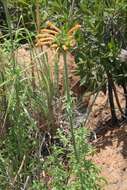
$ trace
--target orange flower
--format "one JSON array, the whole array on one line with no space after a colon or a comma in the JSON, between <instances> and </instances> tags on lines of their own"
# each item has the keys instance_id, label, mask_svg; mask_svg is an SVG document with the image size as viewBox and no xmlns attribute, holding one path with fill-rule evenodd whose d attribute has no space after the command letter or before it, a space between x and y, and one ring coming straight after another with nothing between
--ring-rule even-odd
<instances>
[{"instance_id":1,"label":"orange flower","mask_svg":"<svg viewBox=\"0 0 127 190\"><path fill-rule=\"evenodd\" d=\"M37 35L36 40L37 41L36 46L41 46L48 45L52 48L61 48L65 51L67 51L70 47L74 47L74 46L76 43L74 36L74 32L81 28L81 25L77 24L73 27L66 33L64 35L63 31L56 27L52 22L49 21L45 24L47 24L47 28L41 30L40 32L41 33Z\"/></svg>"},{"instance_id":2,"label":"orange flower","mask_svg":"<svg viewBox=\"0 0 127 190\"><path fill-rule=\"evenodd\" d=\"M81 28L81 25L77 24L75 26L71 28L68 32L68 35L71 35L76 31Z\"/></svg>"},{"instance_id":3,"label":"orange flower","mask_svg":"<svg viewBox=\"0 0 127 190\"><path fill-rule=\"evenodd\" d=\"M53 29L58 32L61 32L61 30L55 26L52 22L48 21L47 24L47 26L51 28L52 29Z\"/></svg>"}]
</instances>

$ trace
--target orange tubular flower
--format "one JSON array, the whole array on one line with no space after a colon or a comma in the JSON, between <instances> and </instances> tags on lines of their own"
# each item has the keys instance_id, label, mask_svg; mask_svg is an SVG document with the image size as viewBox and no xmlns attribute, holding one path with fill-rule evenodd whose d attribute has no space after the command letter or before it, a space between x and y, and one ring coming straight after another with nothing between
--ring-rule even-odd
<instances>
[{"instance_id":1,"label":"orange tubular flower","mask_svg":"<svg viewBox=\"0 0 127 190\"><path fill-rule=\"evenodd\" d=\"M38 34L36 37L37 39L49 37L54 37L54 35L52 34L46 33L42 33L44 34Z\"/></svg>"},{"instance_id":2,"label":"orange tubular flower","mask_svg":"<svg viewBox=\"0 0 127 190\"><path fill-rule=\"evenodd\" d=\"M51 34L56 35L59 33L53 30L47 29L42 29L41 32L41 34L47 33Z\"/></svg>"},{"instance_id":3,"label":"orange tubular flower","mask_svg":"<svg viewBox=\"0 0 127 190\"><path fill-rule=\"evenodd\" d=\"M61 32L61 30L55 26L52 22L48 21L47 24L47 26L56 31L59 33Z\"/></svg>"},{"instance_id":4,"label":"orange tubular flower","mask_svg":"<svg viewBox=\"0 0 127 190\"><path fill-rule=\"evenodd\" d=\"M65 34L65 39L63 35L61 35L62 33L62 31L53 24L53 23L49 21L45 24L47 24L47 28L43 29L41 29L40 34L37 35L36 40L36 46L41 46L48 45L52 48L57 48L57 49L61 48L65 51L67 51L70 47L74 47L76 43L74 36L74 32L81 28L81 25L77 24L69 30L67 34Z\"/></svg>"},{"instance_id":5,"label":"orange tubular flower","mask_svg":"<svg viewBox=\"0 0 127 190\"><path fill-rule=\"evenodd\" d=\"M39 41L42 42L46 41L50 41L54 39L53 37L47 37L43 38L40 38Z\"/></svg>"},{"instance_id":6,"label":"orange tubular flower","mask_svg":"<svg viewBox=\"0 0 127 190\"><path fill-rule=\"evenodd\" d=\"M81 25L77 24L75 26L68 31L68 35L72 35L74 32L81 28Z\"/></svg>"},{"instance_id":7,"label":"orange tubular flower","mask_svg":"<svg viewBox=\"0 0 127 190\"><path fill-rule=\"evenodd\" d=\"M51 42L51 41L40 42L40 41L36 43L36 47L38 47L46 45L52 45Z\"/></svg>"}]
</instances>

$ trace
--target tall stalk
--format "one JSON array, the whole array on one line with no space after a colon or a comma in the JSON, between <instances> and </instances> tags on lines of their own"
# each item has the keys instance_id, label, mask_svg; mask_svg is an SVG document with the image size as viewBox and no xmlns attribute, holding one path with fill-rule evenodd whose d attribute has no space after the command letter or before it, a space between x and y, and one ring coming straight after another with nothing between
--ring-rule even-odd
<instances>
[{"instance_id":1,"label":"tall stalk","mask_svg":"<svg viewBox=\"0 0 127 190\"><path fill-rule=\"evenodd\" d=\"M109 98L110 108L112 119L112 123L116 123L117 121L117 116L116 115L114 102L113 95L112 82L111 78L110 73L107 73L108 81L108 94Z\"/></svg>"},{"instance_id":2,"label":"tall stalk","mask_svg":"<svg viewBox=\"0 0 127 190\"><path fill-rule=\"evenodd\" d=\"M127 88L125 84L122 85L124 91L125 101L125 116L127 120Z\"/></svg>"},{"instance_id":3,"label":"tall stalk","mask_svg":"<svg viewBox=\"0 0 127 190\"><path fill-rule=\"evenodd\" d=\"M112 82L112 86L114 93L117 105L118 105L119 110L123 116L124 114L124 113L121 106L117 92L117 90L113 80L111 78Z\"/></svg>"},{"instance_id":4,"label":"tall stalk","mask_svg":"<svg viewBox=\"0 0 127 190\"><path fill-rule=\"evenodd\" d=\"M108 73L108 78L109 78L112 89L113 90L116 101L118 107L121 114L124 115L124 113L121 106L117 92L117 90L115 84L113 80L113 78L111 74L112 73Z\"/></svg>"},{"instance_id":5,"label":"tall stalk","mask_svg":"<svg viewBox=\"0 0 127 190\"><path fill-rule=\"evenodd\" d=\"M6 93L6 89L4 84L2 89L3 93L3 102L2 100L3 104L4 110L5 112L7 108L7 102ZM4 83L5 82L5 78L3 72L0 72L2 82Z\"/></svg>"},{"instance_id":6,"label":"tall stalk","mask_svg":"<svg viewBox=\"0 0 127 190\"><path fill-rule=\"evenodd\" d=\"M59 62L60 56L60 52L58 51L55 56L54 59L55 64L54 65L54 76L55 90L55 95L59 97L60 94L59 89Z\"/></svg>"},{"instance_id":7,"label":"tall stalk","mask_svg":"<svg viewBox=\"0 0 127 190\"><path fill-rule=\"evenodd\" d=\"M68 72L67 59L67 55L65 51L63 51L64 68L64 73L65 91L66 95L65 93L67 100L67 109L66 109L68 116L70 127L72 137L72 141L75 157L75 158L77 162L78 165L80 160L78 153L76 145L74 130L73 123L73 115L72 111L73 111L72 99L70 93L69 85L68 76ZM83 183L82 174L80 170L79 174L81 185L81 190L84 190L83 185Z\"/></svg>"},{"instance_id":8,"label":"tall stalk","mask_svg":"<svg viewBox=\"0 0 127 190\"><path fill-rule=\"evenodd\" d=\"M69 20L71 21L73 14L74 7L75 3L75 0L72 0L72 3L70 7L69 16Z\"/></svg>"},{"instance_id":9,"label":"tall stalk","mask_svg":"<svg viewBox=\"0 0 127 190\"><path fill-rule=\"evenodd\" d=\"M40 5L39 0L36 0L35 2L36 6L35 4L36 8L36 21L37 33L41 32L40 31Z\"/></svg>"}]
</instances>

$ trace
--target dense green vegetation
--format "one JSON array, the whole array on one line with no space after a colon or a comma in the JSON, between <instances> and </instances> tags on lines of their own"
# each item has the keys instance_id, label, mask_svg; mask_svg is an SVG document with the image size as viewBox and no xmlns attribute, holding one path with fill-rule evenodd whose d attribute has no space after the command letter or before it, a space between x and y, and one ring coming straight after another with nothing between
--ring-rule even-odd
<instances>
[{"instance_id":1,"label":"dense green vegetation","mask_svg":"<svg viewBox=\"0 0 127 190\"><path fill-rule=\"evenodd\" d=\"M105 180L100 175L100 169L89 159L95 152L89 142L89 132L86 125L91 109L87 108L86 119L77 127L75 127L76 120L75 113L75 99L70 89L67 57L67 53L70 52L74 55L77 66L76 74L80 76L80 84L85 86L88 92L94 94L93 103L101 90L107 91L111 110L111 118L113 126L119 122L117 116L114 103L115 98L122 118L126 119L127 115L127 76L126 51L121 50L126 48L127 38L126 34L127 24L127 7L126 0L83 0L79 1L73 0L31 0L0 0L1 17L0 22L0 41L1 45L0 52L0 145L0 189L15 190L23 189L34 190L50 189L57 190L96 190L103 189ZM52 81L52 72L46 52L38 54L35 47L36 37L41 28L46 28L46 21L51 21L60 31L59 35L55 37L54 43L57 45L58 49L56 56L54 69L55 77ZM29 46L32 63L29 67L30 74L24 75L25 71L28 72L27 65L24 69L18 64L15 55L16 49L26 42ZM59 74L59 54L61 54L64 64L64 93L60 94L58 82ZM126 101L125 108L122 108L116 89L116 85L120 85L123 89ZM77 24L81 25L72 35L74 42L73 46L67 32ZM34 62L37 58L37 63L41 69L37 76L34 73L35 66Z\"/></svg>"}]
</instances>

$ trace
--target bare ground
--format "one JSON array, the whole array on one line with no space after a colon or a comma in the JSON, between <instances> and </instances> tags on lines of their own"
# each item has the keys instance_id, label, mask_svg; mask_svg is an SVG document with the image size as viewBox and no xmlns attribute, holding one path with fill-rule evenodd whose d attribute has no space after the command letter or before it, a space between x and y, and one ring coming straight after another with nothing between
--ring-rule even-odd
<instances>
[{"instance_id":1,"label":"bare ground","mask_svg":"<svg viewBox=\"0 0 127 190\"><path fill-rule=\"evenodd\" d=\"M91 143L96 147L97 153L93 156L92 160L98 165L102 168L102 175L107 179L107 183L105 187L104 186L104 190L127 190L127 123L120 121L118 125L114 126L111 126L109 104L108 106L107 98L104 94L100 93L93 107L92 113L89 120L88 125L89 128L93 129L96 133L96 139ZM119 87L118 90L117 88L119 94L120 91L120 100L124 105L124 98L122 95L122 91ZM119 112L118 115L119 117Z\"/></svg>"}]
</instances>

